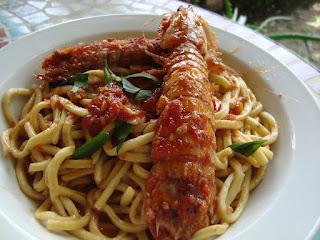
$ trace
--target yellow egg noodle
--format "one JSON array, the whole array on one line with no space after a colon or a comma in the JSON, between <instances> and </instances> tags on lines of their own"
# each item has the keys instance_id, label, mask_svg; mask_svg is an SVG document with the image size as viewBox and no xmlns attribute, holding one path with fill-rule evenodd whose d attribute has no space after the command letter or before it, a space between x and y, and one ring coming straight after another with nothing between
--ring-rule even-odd
<instances>
[{"instance_id":1,"label":"yellow egg noodle","mask_svg":"<svg viewBox=\"0 0 320 240\"><path fill-rule=\"evenodd\" d=\"M76 160L70 159L76 148L76 140L87 140L91 137L81 128L79 121L75 121L74 115L81 118L88 114L88 110L83 107L92 100L86 98L77 106L65 97L65 89L53 89L51 98L45 99L39 87L33 86L29 88L11 88L5 94L2 101L3 111L10 127L2 135L2 142L5 155L15 158L15 172L21 190L29 197L40 204L35 211L35 218L45 225L48 230L65 231L81 239L95 240L106 239L135 239L144 240L150 238L146 231L147 227L143 217L144 185L152 165L150 157L151 145L157 120L153 120L133 127L131 132L134 137L124 142L118 153L109 139L100 149L89 157ZM217 98L222 101L220 109L215 115L217 129L216 134L217 152L213 155L216 168L217 201L216 214L210 226L197 231L191 239L196 240L206 239L211 236L223 234L231 224L237 221L243 211L251 192L264 178L268 164L274 155L269 146L278 138L278 126L272 115L263 110L263 106L257 99L241 77L231 71L225 71L222 75L210 74L210 80ZM258 150L248 157L233 152L229 146L235 143L248 142L261 139L267 141ZM21 111L19 119L16 119L10 108L11 99L22 96L29 98ZM102 70L90 70L88 82L105 78ZM244 103L240 113L229 119L229 113L239 102ZM110 123L103 131L112 133L115 123ZM104 218L98 217L103 212Z\"/></svg>"}]
</instances>

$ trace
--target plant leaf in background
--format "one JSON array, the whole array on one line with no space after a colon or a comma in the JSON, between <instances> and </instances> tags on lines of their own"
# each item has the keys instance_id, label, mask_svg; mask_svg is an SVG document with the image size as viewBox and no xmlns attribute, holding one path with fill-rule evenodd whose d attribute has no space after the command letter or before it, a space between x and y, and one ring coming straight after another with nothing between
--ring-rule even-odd
<instances>
[{"instance_id":1,"label":"plant leaf in background","mask_svg":"<svg viewBox=\"0 0 320 240\"><path fill-rule=\"evenodd\" d=\"M240 15L238 18L239 12L239 11L237 7L233 8L232 4L230 0L224 0L225 13L226 17L227 17L232 20L232 21L237 22L242 25L245 25L247 20L247 16L245 15Z\"/></svg>"},{"instance_id":2,"label":"plant leaf in background","mask_svg":"<svg viewBox=\"0 0 320 240\"><path fill-rule=\"evenodd\" d=\"M108 133L103 132L99 133L99 134L85 142L85 143L76 149L74 153L71 157L71 159L77 159L89 156L96 152L107 140L109 137Z\"/></svg>"},{"instance_id":3,"label":"plant leaf in background","mask_svg":"<svg viewBox=\"0 0 320 240\"><path fill-rule=\"evenodd\" d=\"M115 127L114 132L115 136L118 141L117 149L117 153L119 151L123 143L128 136L132 128L132 125L120 120L116 120L115 123Z\"/></svg>"},{"instance_id":4,"label":"plant leaf in background","mask_svg":"<svg viewBox=\"0 0 320 240\"><path fill-rule=\"evenodd\" d=\"M260 147L267 141L253 141L249 142L233 144L229 146L233 151L241 154L247 157L251 155Z\"/></svg>"},{"instance_id":5,"label":"plant leaf in background","mask_svg":"<svg viewBox=\"0 0 320 240\"><path fill-rule=\"evenodd\" d=\"M88 88L88 74L86 73L79 73L75 75L74 80L74 84L72 88L73 93L74 92L77 92L79 88L83 88L84 89Z\"/></svg>"},{"instance_id":6,"label":"plant leaf in background","mask_svg":"<svg viewBox=\"0 0 320 240\"><path fill-rule=\"evenodd\" d=\"M258 26L255 30L260 32L261 31L270 23L274 21L282 20L289 21L293 20L293 18L292 17L284 16L278 15L280 16L273 16L266 19Z\"/></svg>"},{"instance_id":7,"label":"plant leaf in background","mask_svg":"<svg viewBox=\"0 0 320 240\"><path fill-rule=\"evenodd\" d=\"M314 35L309 35L297 33L283 33L279 34L271 34L268 36L274 40L292 39L298 39L306 41L320 41L320 36Z\"/></svg>"},{"instance_id":8,"label":"plant leaf in background","mask_svg":"<svg viewBox=\"0 0 320 240\"><path fill-rule=\"evenodd\" d=\"M140 90L135 96L135 100L144 100L152 96L152 91L150 90Z\"/></svg>"},{"instance_id":9,"label":"plant leaf in background","mask_svg":"<svg viewBox=\"0 0 320 240\"><path fill-rule=\"evenodd\" d=\"M230 19L234 18L233 17L233 12L232 5L230 0L224 0L225 7L225 11L226 17L228 17Z\"/></svg>"}]
</instances>

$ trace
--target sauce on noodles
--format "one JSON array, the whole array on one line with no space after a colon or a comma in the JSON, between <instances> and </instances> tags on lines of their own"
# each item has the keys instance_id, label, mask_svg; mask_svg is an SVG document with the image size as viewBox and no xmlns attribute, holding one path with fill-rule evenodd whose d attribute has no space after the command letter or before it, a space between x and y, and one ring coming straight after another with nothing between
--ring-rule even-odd
<instances>
[{"instance_id":1,"label":"sauce on noodles","mask_svg":"<svg viewBox=\"0 0 320 240\"><path fill-rule=\"evenodd\" d=\"M210 144L209 140L201 130L205 125L203 121L192 122L189 129L181 127L183 120L188 114L180 104L172 104L168 115L163 117L161 133L169 137L163 140L160 148L152 149L152 142L156 133L159 116L157 109L161 109L167 102L161 97L162 85L143 78L129 80L140 89L153 91L147 99L135 100L135 94L126 92L118 82L105 86L105 73L101 66L102 62L98 62L97 67L84 70L88 75L88 88L72 91L72 82L59 80L53 84L46 80L46 75L42 73L43 81L40 85L34 85L27 88L12 88L5 93L2 100L4 114L10 126L2 135L2 141L4 152L16 159L15 170L21 190L39 205L34 214L36 219L51 231L65 231L81 239L134 239L145 240L153 238L149 231L144 215L144 204L146 193L155 188L157 180L151 173L153 165L150 152L158 157L169 160L174 155L180 161L187 160L179 157L179 152L191 151L193 146L189 142L196 142L204 146ZM215 181L216 187L215 210L208 226L193 233L191 239L200 240L223 234L240 216L252 191L256 188L263 179L273 155L270 145L276 141L278 136L278 126L272 115L266 111L242 77L234 71L228 68L222 72L218 62L210 61L216 72L210 72L208 80L213 91L212 98L215 123L216 150L212 156L215 168ZM115 40L88 44L89 49L95 49L96 44L105 48L114 49L115 44L121 45L143 59L139 62L128 60L123 64L117 56L126 54L120 51L112 52L112 71L120 77L139 72L146 72L159 78L161 82L166 73L155 59L143 52L149 48L159 52L157 40L130 39L119 42ZM108 133L109 137L94 154L76 160L71 157L78 148L102 132ZM62 55L51 55L45 62L50 65L50 74L72 68L71 60L61 58ZM264 141L262 146L248 157L232 151L230 144ZM11 111L10 104L12 99L23 95L28 98L17 120ZM189 185L178 184L181 192L192 191L200 195L208 195L212 189L202 188L190 189ZM168 144L171 132L177 130L188 135L190 139L179 139L173 144ZM83 58L80 48L68 53L77 55L76 59ZM188 219L197 209L190 209L182 217ZM121 121L123 128L120 132L116 132L117 121ZM194 176L199 169L190 169L189 176ZM144 45L138 49L134 47L138 42ZM177 160L171 167L180 167ZM94 52L92 56L85 56L89 59L96 57ZM125 139L119 147L119 139ZM178 219L178 215L172 215L172 219ZM131 34L125 33L124 39ZM187 210L189 205L183 205Z\"/></svg>"}]
</instances>

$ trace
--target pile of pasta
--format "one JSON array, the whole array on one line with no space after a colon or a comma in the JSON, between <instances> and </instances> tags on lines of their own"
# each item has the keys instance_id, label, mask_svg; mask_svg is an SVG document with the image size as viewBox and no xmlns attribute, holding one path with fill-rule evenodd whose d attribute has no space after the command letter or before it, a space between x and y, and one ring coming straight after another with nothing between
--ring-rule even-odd
<instances>
[{"instance_id":1,"label":"pile of pasta","mask_svg":"<svg viewBox=\"0 0 320 240\"><path fill-rule=\"evenodd\" d=\"M99 150L89 157L76 160L70 158L79 143L90 139L89 134L80 127L81 118L87 115L88 111L84 106L90 99L78 105L73 104L64 94L53 94L48 98L44 97L38 85L30 88L15 88L8 90L3 99L3 110L10 126L2 135L2 142L5 153L15 158L15 169L18 182L22 191L40 205L35 211L35 217L50 230L59 231L66 231L81 239L136 239L143 240L151 238L143 217L143 205L145 194L144 186L152 165L150 154L157 118L135 126L131 130L131 138L125 141L118 152L109 139ZM278 128L275 119L263 107L241 77L231 71L226 71L221 75L210 74L210 80L215 92L215 97L221 101L221 108L215 114L217 151L215 156L217 196L216 213L209 226L200 230L193 235L192 239L205 239L211 236L223 234L229 226L239 218L248 200L250 193L264 178L268 164L273 157L270 145L278 138ZM255 140L265 140L264 145L248 157L233 152L229 146L236 143L253 141ZM12 98L24 96L28 99L21 111L20 117L17 121L10 109ZM114 123L110 123L103 131L113 134ZM230 118L230 113L238 106L239 113Z\"/></svg>"}]
</instances>

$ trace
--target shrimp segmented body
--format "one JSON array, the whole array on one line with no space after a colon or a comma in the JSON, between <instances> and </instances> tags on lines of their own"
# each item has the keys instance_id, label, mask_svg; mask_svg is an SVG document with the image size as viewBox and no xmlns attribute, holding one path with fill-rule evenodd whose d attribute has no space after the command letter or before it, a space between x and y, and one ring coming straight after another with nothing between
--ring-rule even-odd
<instances>
[{"instance_id":1,"label":"shrimp segmented body","mask_svg":"<svg viewBox=\"0 0 320 240\"><path fill-rule=\"evenodd\" d=\"M140 64L147 64L153 60L145 53L146 50L157 53L161 50L158 39L147 39L140 37L136 38L131 38L124 40L110 39L106 39L87 44L81 44L77 46L54 51L50 56L45 59L42 65L43 72L36 75L36 78L44 82L55 83L60 85L71 80L76 73L80 73L92 69L102 69L106 60L110 66L115 66L127 67L133 64L139 63Z\"/></svg>"},{"instance_id":2,"label":"shrimp segmented body","mask_svg":"<svg viewBox=\"0 0 320 240\"><path fill-rule=\"evenodd\" d=\"M216 195L215 188L215 168L212 160L215 149L215 137L214 108L212 98L213 92L208 81L208 70L206 58L208 51L207 36L202 24L202 19L194 14L191 8L181 8L177 11L163 20L159 31L161 48L166 49L169 53L164 66L167 72L165 77L161 96L157 104L157 110L160 114L155 136L153 141L151 155L154 165L146 184L146 197L144 211L146 221L151 232L155 239L189 239L194 232L209 225L214 212Z\"/></svg>"}]
</instances>

